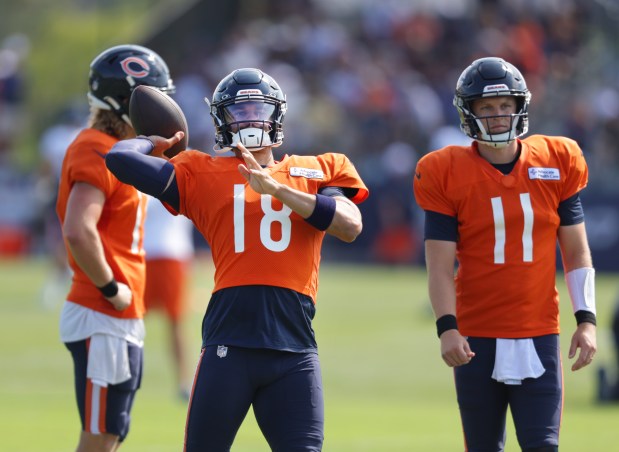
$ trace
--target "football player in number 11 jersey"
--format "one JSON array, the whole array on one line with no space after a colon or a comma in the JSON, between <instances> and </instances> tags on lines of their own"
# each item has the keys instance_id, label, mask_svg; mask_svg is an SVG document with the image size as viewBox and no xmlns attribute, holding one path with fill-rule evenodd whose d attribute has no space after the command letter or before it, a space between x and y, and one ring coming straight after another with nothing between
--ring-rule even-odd
<instances>
[{"instance_id":1,"label":"football player in number 11 jersey","mask_svg":"<svg viewBox=\"0 0 619 452\"><path fill-rule=\"evenodd\" d=\"M559 299L556 285L556 242L560 245L563 266L577 324L567 357L576 358L571 370L578 370L590 364L596 351L594 274L579 193L587 184L587 165L577 142L567 138L536 135L521 139L528 129L528 107L531 95L519 70L504 59L489 57L476 60L462 72L456 86L454 104L460 116L462 131L473 140L470 146L449 146L425 155L418 163L414 179L414 191L417 202L425 211L425 243L429 293L436 319L442 357L447 365L454 368L457 397L461 415L466 451L504 451L506 412L509 407L515 424L518 441L523 451L551 452L558 450L563 394L561 357L559 347ZM454 279L454 264L457 260L458 268Z\"/></svg>"}]
</instances>

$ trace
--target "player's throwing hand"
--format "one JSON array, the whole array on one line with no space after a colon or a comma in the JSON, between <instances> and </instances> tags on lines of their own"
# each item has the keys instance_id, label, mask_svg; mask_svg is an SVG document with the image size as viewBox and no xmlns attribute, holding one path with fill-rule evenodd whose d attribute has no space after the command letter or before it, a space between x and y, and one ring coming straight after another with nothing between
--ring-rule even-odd
<instances>
[{"instance_id":1,"label":"player's throwing hand","mask_svg":"<svg viewBox=\"0 0 619 452\"><path fill-rule=\"evenodd\" d=\"M243 144L239 142L236 147L240 152L246 164L239 164L238 167L240 173L249 183L252 189L258 193L272 195L278 190L279 183L272 178L269 172L258 163L252 154Z\"/></svg>"}]
</instances>

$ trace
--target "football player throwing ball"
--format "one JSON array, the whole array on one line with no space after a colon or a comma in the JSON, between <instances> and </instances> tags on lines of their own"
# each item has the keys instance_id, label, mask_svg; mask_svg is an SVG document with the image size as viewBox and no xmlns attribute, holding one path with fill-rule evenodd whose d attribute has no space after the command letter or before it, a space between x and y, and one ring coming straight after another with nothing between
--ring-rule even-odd
<instances>
[{"instance_id":1,"label":"football player throwing ball","mask_svg":"<svg viewBox=\"0 0 619 452\"><path fill-rule=\"evenodd\" d=\"M174 213L184 215L191 219L210 245L215 267L214 289L203 321L202 348L189 407L185 441L186 451L228 452L251 405L264 436L273 451L321 451L324 434L323 395L320 366L312 323L316 310L321 243L326 233L351 243L362 231L362 217L356 205L367 198L369 192L349 159L342 154L328 153L316 156L285 155L277 161L272 150L284 143L283 123L287 107L285 96L275 79L258 69L244 68L233 71L220 81L209 104L216 131L215 150L216 156L193 150L184 151L168 161L156 157L181 139L182 132L170 139L155 136L126 140L117 144L106 159L108 167L121 180L158 198Z\"/></svg>"}]
</instances>

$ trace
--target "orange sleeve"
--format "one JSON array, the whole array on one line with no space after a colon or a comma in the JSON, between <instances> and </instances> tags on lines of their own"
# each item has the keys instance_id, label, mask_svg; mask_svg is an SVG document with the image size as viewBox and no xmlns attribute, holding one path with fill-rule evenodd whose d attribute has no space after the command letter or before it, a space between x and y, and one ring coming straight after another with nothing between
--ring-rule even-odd
<instances>
[{"instance_id":1,"label":"orange sleeve","mask_svg":"<svg viewBox=\"0 0 619 452\"><path fill-rule=\"evenodd\" d=\"M582 151L576 142L570 139L562 139L561 144L557 144L557 147L564 146L567 152L563 153L566 157L566 170L567 174L566 181L563 188L563 192L561 196L562 201L572 196L586 187L588 182L588 168Z\"/></svg>"},{"instance_id":2,"label":"orange sleeve","mask_svg":"<svg viewBox=\"0 0 619 452\"><path fill-rule=\"evenodd\" d=\"M369 191L361 179L355 167L348 157L342 154L336 153L328 153L316 156L326 176L324 181L320 186L330 186L346 188L357 188L359 192L351 199L354 203L359 204L366 200L369 195Z\"/></svg>"},{"instance_id":3,"label":"orange sleeve","mask_svg":"<svg viewBox=\"0 0 619 452\"><path fill-rule=\"evenodd\" d=\"M228 172L231 178L241 177L237 168L240 161L230 157L214 157L200 151L188 150L177 155L173 161L179 193L179 213L198 221L205 209L203 205L213 196L218 194L213 192L220 172ZM227 165L219 165L216 170L212 165L216 160Z\"/></svg>"},{"instance_id":4,"label":"orange sleeve","mask_svg":"<svg viewBox=\"0 0 619 452\"><path fill-rule=\"evenodd\" d=\"M449 168L449 163L445 157L441 152L446 152L441 150L431 152L418 161L415 173L413 184L414 193L417 204L423 209L447 215L454 217L457 216L457 208L447 195L447 178L449 176L444 168Z\"/></svg>"},{"instance_id":5,"label":"orange sleeve","mask_svg":"<svg viewBox=\"0 0 619 452\"><path fill-rule=\"evenodd\" d=\"M73 183L80 182L84 182L94 186L101 190L108 197L119 182L107 168L105 164L105 156L113 144L104 143L100 140L92 140L75 152L73 152L69 161L68 172L69 170L68 178Z\"/></svg>"}]
</instances>

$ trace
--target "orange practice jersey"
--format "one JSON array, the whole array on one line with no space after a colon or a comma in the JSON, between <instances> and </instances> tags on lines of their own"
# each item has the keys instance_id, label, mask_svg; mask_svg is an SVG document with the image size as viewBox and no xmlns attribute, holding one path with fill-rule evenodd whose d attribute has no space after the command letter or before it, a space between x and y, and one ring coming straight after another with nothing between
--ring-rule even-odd
<instances>
[{"instance_id":1,"label":"orange practice jersey","mask_svg":"<svg viewBox=\"0 0 619 452\"><path fill-rule=\"evenodd\" d=\"M560 222L557 210L560 202L574 195L586 186L588 174L586 163L581 150L575 141L565 138L535 135L521 141L521 155L510 174L504 175L479 155L476 147L449 146L424 156L418 163L414 180L414 190L417 203L425 210L457 217L458 223L457 259L459 264L456 276L457 317L460 331L466 336L517 338L559 333L559 301L555 281L557 235Z\"/></svg>"},{"instance_id":2,"label":"orange practice jersey","mask_svg":"<svg viewBox=\"0 0 619 452\"><path fill-rule=\"evenodd\" d=\"M122 311L116 311L110 302L105 299L91 281L76 263L67 246L69 262L74 274L71 288L67 298L70 301L117 318L141 318L144 314L143 296L145 280L144 252L142 248L144 216L147 198L133 187L122 183L106 168L105 156L111 147L117 142L115 138L94 129L84 129L68 148L63 164L57 204L57 211L61 224L64 224L69 193L76 182L84 182L96 187L105 194L105 202L97 228L101 238L107 262L111 267L115 278L129 286L134 294L131 306Z\"/></svg>"},{"instance_id":3,"label":"orange practice jersey","mask_svg":"<svg viewBox=\"0 0 619 452\"><path fill-rule=\"evenodd\" d=\"M289 208L270 196L257 194L238 171L238 165L243 161L232 157L215 157L196 151L186 151L173 158L180 195L180 212L191 219L210 245L215 266L215 291L228 287L250 285L267 285L288 288L310 296L315 302L317 290L321 245L325 233L311 226ZM368 191L351 162L342 154L329 153L318 156L288 156L268 169L275 180L300 191L315 194L321 187L332 186L359 189L352 202L361 203L368 195Z\"/></svg>"}]
</instances>

